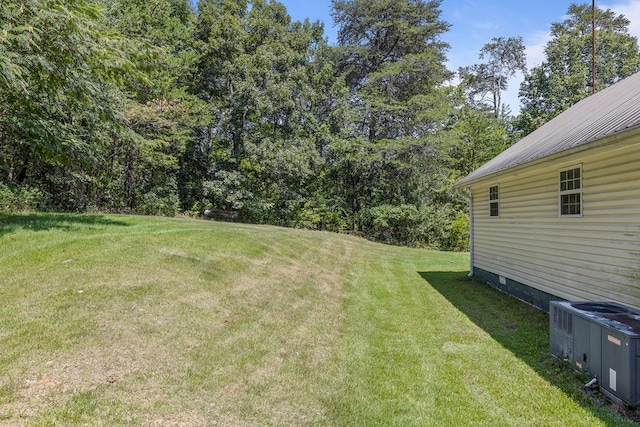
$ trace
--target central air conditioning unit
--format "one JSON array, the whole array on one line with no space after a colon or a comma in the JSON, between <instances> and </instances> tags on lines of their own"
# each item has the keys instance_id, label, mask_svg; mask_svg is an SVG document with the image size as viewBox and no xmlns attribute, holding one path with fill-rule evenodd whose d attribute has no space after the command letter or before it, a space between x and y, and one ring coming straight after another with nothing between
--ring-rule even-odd
<instances>
[{"instance_id":1,"label":"central air conditioning unit","mask_svg":"<svg viewBox=\"0 0 640 427\"><path fill-rule=\"evenodd\" d=\"M640 310L612 302L581 302L551 301L550 306L550 340L551 354L562 360L568 360L576 369L587 372L596 379L601 391L613 400L635 406L640 405Z\"/></svg>"}]
</instances>

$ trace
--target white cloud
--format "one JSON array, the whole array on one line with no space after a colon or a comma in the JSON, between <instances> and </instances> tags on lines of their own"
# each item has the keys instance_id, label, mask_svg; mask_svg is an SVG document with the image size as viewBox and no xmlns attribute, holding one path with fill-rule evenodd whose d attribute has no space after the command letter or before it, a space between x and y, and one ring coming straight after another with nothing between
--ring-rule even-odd
<instances>
[{"instance_id":1,"label":"white cloud","mask_svg":"<svg viewBox=\"0 0 640 427\"><path fill-rule=\"evenodd\" d=\"M551 34L549 30L541 30L527 36L525 41L527 60L527 67L530 69L541 64L546 58L544 50L548 42L551 38Z\"/></svg>"},{"instance_id":2,"label":"white cloud","mask_svg":"<svg viewBox=\"0 0 640 427\"><path fill-rule=\"evenodd\" d=\"M610 9L619 14L623 14L626 18L630 20L629 32L633 36L640 38L640 0L631 0L621 3L616 3L609 5L601 5L598 7L605 9Z\"/></svg>"}]
</instances>

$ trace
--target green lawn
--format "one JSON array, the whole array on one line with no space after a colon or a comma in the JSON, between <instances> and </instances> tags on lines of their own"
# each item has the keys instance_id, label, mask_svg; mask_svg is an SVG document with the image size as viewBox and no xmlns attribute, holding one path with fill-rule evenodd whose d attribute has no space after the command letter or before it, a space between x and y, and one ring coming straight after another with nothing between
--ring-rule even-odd
<instances>
[{"instance_id":1,"label":"green lawn","mask_svg":"<svg viewBox=\"0 0 640 427\"><path fill-rule=\"evenodd\" d=\"M617 407L582 391L580 377L548 357L548 317L467 277L469 254L437 252L380 245L351 236L268 227L179 219L106 215L0 215L0 425L262 426L267 425L368 426L484 425L489 426L564 426L635 425L619 417Z\"/></svg>"}]
</instances>

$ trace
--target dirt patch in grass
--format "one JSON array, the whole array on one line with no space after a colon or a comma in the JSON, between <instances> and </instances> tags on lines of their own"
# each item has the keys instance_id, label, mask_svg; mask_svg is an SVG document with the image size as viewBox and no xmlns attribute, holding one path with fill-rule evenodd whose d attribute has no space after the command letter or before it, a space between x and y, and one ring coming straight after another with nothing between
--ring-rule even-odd
<instances>
[{"instance_id":1,"label":"dirt patch in grass","mask_svg":"<svg viewBox=\"0 0 640 427\"><path fill-rule=\"evenodd\" d=\"M166 384L176 384L168 377L177 371L184 371L187 361L175 345L169 348L164 341L140 332L140 323L129 325L118 322L101 322L94 327L101 329L101 340L92 346L74 347L33 363L29 369L20 376L21 380L17 385L16 398L12 401L1 406L3 414L17 414L21 417L29 419L45 412L47 408L63 406L74 395L88 391L97 392L102 399L109 400L125 399L129 392L133 392L139 406L145 407L157 400L171 400L172 387L167 388Z\"/></svg>"}]
</instances>

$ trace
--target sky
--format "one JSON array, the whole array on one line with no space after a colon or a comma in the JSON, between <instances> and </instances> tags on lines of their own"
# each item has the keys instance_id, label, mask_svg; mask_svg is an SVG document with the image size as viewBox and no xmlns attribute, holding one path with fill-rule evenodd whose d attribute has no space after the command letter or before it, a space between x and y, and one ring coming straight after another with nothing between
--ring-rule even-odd
<instances>
[{"instance_id":1,"label":"sky","mask_svg":"<svg viewBox=\"0 0 640 427\"><path fill-rule=\"evenodd\" d=\"M450 30L441 37L451 46L447 54L449 70L456 71L458 67L472 65L480 62L478 56L481 48L495 37L523 37L526 48L528 68L538 65L545 59L543 49L549 38L549 33L552 23L562 21L571 3L592 3L588 0L535 0L531 1L497 0L443 0L441 5L442 19L452 25ZM331 45L335 43L337 31L330 16L331 0L279 0L287 9L293 20L303 20L308 17L311 21L319 20L325 23L325 32ZM603 9L610 9L619 14L623 14L631 21L630 33L640 39L640 0L596 0L596 5ZM518 76L511 81L509 89L503 97L505 103L509 104L514 114L519 112L518 88L524 77Z\"/></svg>"}]
</instances>

